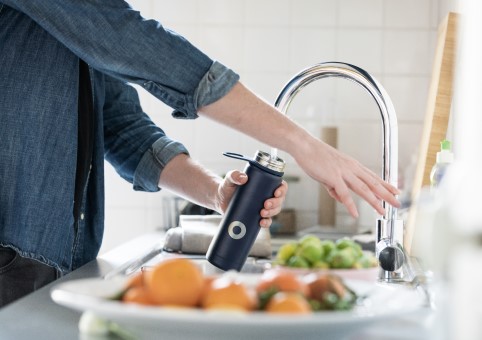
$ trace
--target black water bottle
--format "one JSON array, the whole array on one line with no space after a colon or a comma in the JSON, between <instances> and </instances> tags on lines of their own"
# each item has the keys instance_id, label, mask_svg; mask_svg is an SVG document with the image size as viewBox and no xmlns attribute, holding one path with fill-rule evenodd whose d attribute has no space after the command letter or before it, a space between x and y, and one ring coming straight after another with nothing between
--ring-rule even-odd
<instances>
[{"instance_id":1,"label":"black water bottle","mask_svg":"<svg viewBox=\"0 0 482 340\"><path fill-rule=\"evenodd\" d=\"M238 187L235 192L220 224L218 232L212 240L206 255L207 260L215 266L223 270L241 270L255 241L260 230L259 223L261 219L260 212L263 208L265 200L273 196L274 192L281 184L285 164L283 160L261 151L257 151L254 160L235 153L224 153L225 156L247 161L248 164L244 170L248 177L248 182L244 185Z\"/></svg>"}]
</instances>

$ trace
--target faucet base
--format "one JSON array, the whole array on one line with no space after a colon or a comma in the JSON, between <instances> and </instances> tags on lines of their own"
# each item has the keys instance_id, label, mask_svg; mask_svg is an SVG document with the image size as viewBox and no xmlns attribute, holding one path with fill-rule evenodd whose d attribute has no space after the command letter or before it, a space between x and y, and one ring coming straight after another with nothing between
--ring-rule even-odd
<instances>
[{"instance_id":1,"label":"faucet base","mask_svg":"<svg viewBox=\"0 0 482 340\"><path fill-rule=\"evenodd\" d=\"M405 281L404 276L402 272L388 271L385 270L381 268L380 267L378 279L379 282L392 283L398 283L403 282Z\"/></svg>"},{"instance_id":2,"label":"faucet base","mask_svg":"<svg viewBox=\"0 0 482 340\"><path fill-rule=\"evenodd\" d=\"M402 245L403 243L403 221L396 219L389 220L385 219L378 219L376 228L377 234L377 240L375 252L380 265L379 278L380 281L391 282L402 281L404 275L401 269L405 261L405 253Z\"/></svg>"}]
</instances>

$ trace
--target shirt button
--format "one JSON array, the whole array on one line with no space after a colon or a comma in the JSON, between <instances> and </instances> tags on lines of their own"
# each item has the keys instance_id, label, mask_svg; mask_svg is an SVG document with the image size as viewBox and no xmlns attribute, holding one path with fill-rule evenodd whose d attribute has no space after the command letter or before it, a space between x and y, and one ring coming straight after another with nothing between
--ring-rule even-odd
<instances>
[{"instance_id":1,"label":"shirt button","mask_svg":"<svg viewBox=\"0 0 482 340\"><path fill-rule=\"evenodd\" d=\"M84 220L84 213L81 213L80 218L82 220Z\"/></svg>"}]
</instances>

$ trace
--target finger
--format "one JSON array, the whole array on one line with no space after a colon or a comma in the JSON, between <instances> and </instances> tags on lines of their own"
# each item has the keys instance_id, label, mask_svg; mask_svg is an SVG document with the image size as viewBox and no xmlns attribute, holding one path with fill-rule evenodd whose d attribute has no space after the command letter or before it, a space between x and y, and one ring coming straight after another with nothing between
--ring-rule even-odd
<instances>
[{"instance_id":1,"label":"finger","mask_svg":"<svg viewBox=\"0 0 482 340\"><path fill-rule=\"evenodd\" d=\"M264 208L267 209L272 209L280 207L283 205L285 198L286 197L281 197L279 198L273 198L267 199L264 203Z\"/></svg>"},{"instance_id":2,"label":"finger","mask_svg":"<svg viewBox=\"0 0 482 340\"><path fill-rule=\"evenodd\" d=\"M275 190L274 195L275 197L279 197L286 196L286 194L288 190L288 186L287 182L283 180L280 186Z\"/></svg>"},{"instance_id":3,"label":"finger","mask_svg":"<svg viewBox=\"0 0 482 340\"><path fill-rule=\"evenodd\" d=\"M382 186L393 195L397 195L401 194L401 191L396 187L387 182L383 181L383 180L377 177L377 182L381 183Z\"/></svg>"},{"instance_id":4,"label":"finger","mask_svg":"<svg viewBox=\"0 0 482 340\"><path fill-rule=\"evenodd\" d=\"M331 197L337 201L341 203L341 200L336 193L335 189L333 188L329 188L327 187L326 189Z\"/></svg>"},{"instance_id":5,"label":"finger","mask_svg":"<svg viewBox=\"0 0 482 340\"><path fill-rule=\"evenodd\" d=\"M401 204L395 196L395 193L392 192L390 188L384 185L385 182L381 181L382 182L376 181L378 182L373 182L369 185L372 190L377 197L396 207L400 207Z\"/></svg>"},{"instance_id":6,"label":"finger","mask_svg":"<svg viewBox=\"0 0 482 340\"><path fill-rule=\"evenodd\" d=\"M269 228L272 222L272 219L270 218L264 218L260 220L260 226L263 228Z\"/></svg>"},{"instance_id":7,"label":"finger","mask_svg":"<svg viewBox=\"0 0 482 340\"><path fill-rule=\"evenodd\" d=\"M357 194L373 207L379 214L383 215L385 212L384 208L381 206L379 198L375 195L369 186L359 178L355 176L346 177L346 181L350 189Z\"/></svg>"},{"instance_id":8,"label":"finger","mask_svg":"<svg viewBox=\"0 0 482 340\"><path fill-rule=\"evenodd\" d=\"M370 176L367 178L361 178L361 180L365 182L369 188L379 200L383 200L395 207L399 207L401 203L396 199L395 194L393 191L394 188L398 193L398 189L395 188L381 179L377 177Z\"/></svg>"},{"instance_id":9,"label":"finger","mask_svg":"<svg viewBox=\"0 0 482 340\"><path fill-rule=\"evenodd\" d=\"M368 174L372 176L374 182L378 182L382 184L386 189L394 195L398 195L401 193L399 189L389 183L382 180L376 173L371 170L367 168L364 169L368 172Z\"/></svg>"},{"instance_id":10,"label":"finger","mask_svg":"<svg viewBox=\"0 0 482 340\"><path fill-rule=\"evenodd\" d=\"M335 194L339 197L341 203L344 204L348 211L353 217L358 218L359 215L354 201L350 194L349 190L347 186L344 182L340 182L337 186L334 187Z\"/></svg>"},{"instance_id":11,"label":"finger","mask_svg":"<svg viewBox=\"0 0 482 340\"><path fill-rule=\"evenodd\" d=\"M248 179L246 174L240 171L236 170L231 170L233 171L228 172L225 177L225 181L227 185L232 186L242 185L246 183Z\"/></svg>"},{"instance_id":12,"label":"finger","mask_svg":"<svg viewBox=\"0 0 482 340\"><path fill-rule=\"evenodd\" d=\"M266 218L267 217L272 217L280 213L281 211L281 206L271 209L262 209L260 213L261 216Z\"/></svg>"},{"instance_id":13,"label":"finger","mask_svg":"<svg viewBox=\"0 0 482 340\"><path fill-rule=\"evenodd\" d=\"M279 209L282 205L286 197L287 190L288 186L286 182L282 180L282 184L275 190L274 194L274 198L267 199L264 203L264 208L269 210L273 209L279 213L280 209Z\"/></svg>"}]
</instances>

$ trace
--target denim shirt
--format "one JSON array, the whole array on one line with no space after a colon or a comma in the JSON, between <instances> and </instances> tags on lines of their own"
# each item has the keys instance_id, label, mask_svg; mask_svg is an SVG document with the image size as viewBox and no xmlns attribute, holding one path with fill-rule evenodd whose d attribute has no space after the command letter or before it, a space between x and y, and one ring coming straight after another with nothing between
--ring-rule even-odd
<instances>
[{"instance_id":1,"label":"denim shirt","mask_svg":"<svg viewBox=\"0 0 482 340\"><path fill-rule=\"evenodd\" d=\"M165 165L176 155L187 152L183 145L168 138L141 109L136 91L129 83L137 84L174 109L173 116L177 118L197 118L197 108L211 103L225 95L239 79L237 74L208 57L179 35L162 27L158 22L144 19L125 2L118 0L56 0L42 1L20 0L0 0L0 245L15 249L23 256L41 261L66 273L95 258L102 242L104 213L104 193L103 162L106 158L122 177L133 184L135 190L158 191L158 179ZM74 221L73 210L77 146L79 57L88 63L93 94L95 125L93 158L86 187L79 220Z\"/></svg>"}]
</instances>

